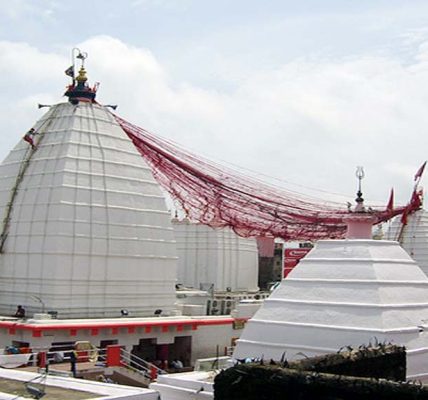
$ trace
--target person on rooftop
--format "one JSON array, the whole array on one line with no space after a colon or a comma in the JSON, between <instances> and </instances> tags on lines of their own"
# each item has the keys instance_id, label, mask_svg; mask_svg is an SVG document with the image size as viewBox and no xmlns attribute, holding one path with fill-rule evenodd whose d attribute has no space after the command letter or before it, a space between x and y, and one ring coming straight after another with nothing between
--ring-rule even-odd
<instances>
[{"instance_id":1,"label":"person on rooftop","mask_svg":"<svg viewBox=\"0 0 428 400\"><path fill-rule=\"evenodd\" d=\"M17 308L16 313L15 311L14 317L21 318L25 318L25 309L20 305L18 305Z\"/></svg>"},{"instance_id":2,"label":"person on rooftop","mask_svg":"<svg viewBox=\"0 0 428 400\"><path fill-rule=\"evenodd\" d=\"M30 144L33 150L37 148L37 147L34 142L34 137L37 133L34 128L32 128L24 135L23 140L24 140Z\"/></svg>"}]
</instances>

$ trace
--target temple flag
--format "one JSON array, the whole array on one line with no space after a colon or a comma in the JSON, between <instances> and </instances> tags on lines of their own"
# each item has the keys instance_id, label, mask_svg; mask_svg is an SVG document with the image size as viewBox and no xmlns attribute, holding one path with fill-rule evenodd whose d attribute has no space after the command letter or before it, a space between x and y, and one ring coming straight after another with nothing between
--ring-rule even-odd
<instances>
[{"instance_id":1,"label":"temple flag","mask_svg":"<svg viewBox=\"0 0 428 400\"><path fill-rule=\"evenodd\" d=\"M416 210L421 208L422 204L422 190L416 191L418 190L414 190L412 195L410 207Z\"/></svg>"},{"instance_id":2,"label":"temple flag","mask_svg":"<svg viewBox=\"0 0 428 400\"><path fill-rule=\"evenodd\" d=\"M74 78L74 68L75 67L71 66L69 68L65 70L65 73L66 75L71 77Z\"/></svg>"},{"instance_id":3,"label":"temple flag","mask_svg":"<svg viewBox=\"0 0 428 400\"><path fill-rule=\"evenodd\" d=\"M423 173L427 162L425 161L421 166L415 175L414 179L415 181L420 178L421 178L421 177Z\"/></svg>"},{"instance_id":4,"label":"temple flag","mask_svg":"<svg viewBox=\"0 0 428 400\"><path fill-rule=\"evenodd\" d=\"M408 217L407 219L408 214L407 210L405 210L402 215L401 218L401 222L403 225L407 225L408 221Z\"/></svg>"}]
</instances>

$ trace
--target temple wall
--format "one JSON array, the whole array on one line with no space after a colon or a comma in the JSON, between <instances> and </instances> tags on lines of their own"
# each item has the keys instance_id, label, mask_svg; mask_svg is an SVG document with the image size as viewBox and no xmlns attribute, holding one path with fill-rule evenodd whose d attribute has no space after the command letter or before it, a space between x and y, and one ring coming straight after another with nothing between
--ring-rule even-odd
<instances>
[{"instance_id":1,"label":"temple wall","mask_svg":"<svg viewBox=\"0 0 428 400\"><path fill-rule=\"evenodd\" d=\"M174 230L177 243L178 265L178 282L190 287L199 288L201 284L214 284L214 290L225 291L228 287L233 291L258 291L258 257L256 241L253 239L241 238L228 228L214 229L204 225L190 223L186 221L173 221Z\"/></svg>"}]
</instances>

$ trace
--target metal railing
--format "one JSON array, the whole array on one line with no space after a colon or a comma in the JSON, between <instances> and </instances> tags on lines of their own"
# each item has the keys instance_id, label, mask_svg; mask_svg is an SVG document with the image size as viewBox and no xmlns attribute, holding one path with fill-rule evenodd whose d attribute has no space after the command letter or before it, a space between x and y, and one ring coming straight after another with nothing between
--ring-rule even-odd
<instances>
[{"instance_id":1,"label":"metal railing","mask_svg":"<svg viewBox=\"0 0 428 400\"><path fill-rule=\"evenodd\" d=\"M144 378L151 381L155 380L159 374L166 374L167 372L154 364L147 361L128 351L121 347L120 355L120 359L122 366ZM26 365L40 366L40 354L45 352L45 361L42 370L45 370L46 374L50 373L53 374L60 373L65 374L65 371L55 371L55 364L70 362L70 356L72 349L64 349L62 350L29 353L29 358ZM97 349L78 352L76 362L89 360L91 351L95 351L97 356L96 362L107 364L107 352L105 348L99 348ZM15 354L11 354L11 360Z\"/></svg>"},{"instance_id":2,"label":"metal railing","mask_svg":"<svg viewBox=\"0 0 428 400\"><path fill-rule=\"evenodd\" d=\"M146 378L152 380L156 378L160 374L164 374L167 372L162 369L158 367L154 364L147 361L133 354L122 348L121 351L121 360L122 364L131 370L142 375Z\"/></svg>"},{"instance_id":3,"label":"metal railing","mask_svg":"<svg viewBox=\"0 0 428 400\"><path fill-rule=\"evenodd\" d=\"M84 361L94 361L89 359L96 358L97 361L105 361L106 357L106 349L98 348L86 350L78 350L76 356L77 362ZM71 349L67 350L47 351L46 353L50 364L60 363L65 362L70 362L70 353L75 350ZM32 354L37 354L36 352Z\"/></svg>"},{"instance_id":4,"label":"metal railing","mask_svg":"<svg viewBox=\"0 0 428 400\"><path fill-rule=\"evenodd\" d=\"M107 359L107 354L106 356L107 351L106 348L98 348L98 357L97 362L106 363Z\"/></svg>"}]
</instances>

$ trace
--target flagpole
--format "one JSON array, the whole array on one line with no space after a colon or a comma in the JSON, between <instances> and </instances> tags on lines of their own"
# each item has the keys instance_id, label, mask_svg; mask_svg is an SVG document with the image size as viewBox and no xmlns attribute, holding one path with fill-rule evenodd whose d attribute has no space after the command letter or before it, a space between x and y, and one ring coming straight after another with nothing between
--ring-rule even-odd
<instances>
[{"instance_id":1,"label":"flagpole","mask_svg":"<svg viewBox=\"0 0 428 400\"><path fill-rule=\"evenodd\" d=\"M75 54L75 51L77 51L79 55L81 52L79 48L76 47L72 49L71 56L72 60L73 74L73 85L75 85L75 61L77 57Z\"/></svg>"}]
</instances>

